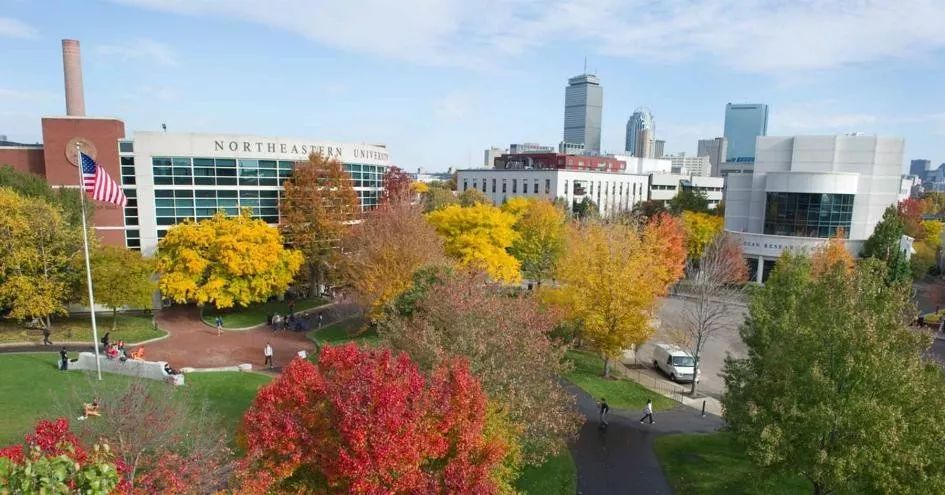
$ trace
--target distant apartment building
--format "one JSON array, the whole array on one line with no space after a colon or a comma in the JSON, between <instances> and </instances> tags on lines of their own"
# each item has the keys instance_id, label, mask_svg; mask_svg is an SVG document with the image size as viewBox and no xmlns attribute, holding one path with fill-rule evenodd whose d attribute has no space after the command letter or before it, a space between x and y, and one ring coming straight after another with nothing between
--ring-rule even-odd
<instances>
[{"instance_id":1,"label":"distant apartment building","mask_svg":"<svg viewBox=\"0 0 945 495\"><path fill-rule=\"evenodd\" d=\"M484 151L484 159L483 166L491 169L494 165L495 158L504 154L509 153L509 150L496 147L490 147Z\"/></svg>"},{"instance_id":2,"label":"distant apartment building","mask_svg":"<svg viewBox=\"0 0 945 495\"><path fill-rule=\"evenodd\" d=\"M698 141L697 156L704 156L709 158L711 169L709 175L716 177L721 176L720 166L726 161L727 147L727 139L723 137L717 137L713 139L702 139Z\"/></svg>"},{"instance_id":3,"label":"distant apartment building","mask_svg":"<svg viewBox=\"0 0 945 495\"><path fill-rule=\"evenodd\" d=\"M764 104L739 104L727 103L725 113L724 136L727 141L726 161L733 162L755 162L755 154L756 138L767 135L768 115L768 106Z\"/></svg>"},{"instance_id":4,"label":"distant apartment building","mask_svg":"<svg viewBox=\"0 0 945 495\"><path fill-rule=\"evenodd\" d=\"M667 155L665 158L669 159L671 163L671 171L675 174L679 174L701 176L710 176L711 172L711 164L708 156L688 156L683 152L673 155Z\"/></svg>"},{"instance_id":5,"label":"distant apartment building","mask_svg":"<svg viewBox=\"0 0 945 495\"><path fill-rule=\"evenodd\" d=\"M537 143L527 143L516 143L510 144L508 152L512 154L529 153L551 153L555 152L555 148L552 146L541 145Z\"/></svg>"},{"instance_id":6,"label":"distant apartment building","mask_svg":"<svg viewBox=\"0 0 945 495\"><path fill-rule=\"evenodd\" d=\"M598 76L586 73L569 79L565 94L565 105L563 141L567 143L583 144L587 152L599 153L601 149L602 89Z\"/></svg>"},{"instance_id":7,"label":"distant apartment building","mask_svg":"<svg viewBox=\"0 0 945 495\"><path fill-rule=\"evenodd\" d=\"M666 204L676 196L679 192L684 190L701 192L706 196L710 208L715 208L723 198L724 179L719 177L712 177L676 174L651 174L649 178L649 200L658 201Z\"/></svg>"},{"instance_id":8,"label":"distant apartment building","mask_svg":"<svg viewBox=\"0 0 945 495\"><path fill-rule=\"evenodd\" d=\"M652 147L651 151L652 156L646 158L662 158L665 153L665 140L654 139L652 143Z\"/></svg>"},{"instance_id":9,"label":"distant apartment building","mask_svg":"<svg viewBox=\"0 0 945 495\"><path fill-rule=\"evenodd\" d=\"M583 144L562 142L558 146L558 153L574 155L579 155L585 153L585 148Z\"/></svg>"},{"instance_id":10,"label":"distant apartment building","mask_svg":"<svg viewBox=\"0 0 945 495\"><path fill-rule=\"evenodd\" d=\"M931 161L927 159L912 159L910 165L910 169L909 174L922 180L923 180L931 168Z\"/></svg>"},{"instance_id":11,"label":"distant apartment building","mask_svg":"<svg viewBox=\"0 0 945 495\"><path fill-rule=\"evenodd\" d=\"M494 169L557 169L588 170L614 172L623 172L626 167L626 162L608 156L592 155L570 155L562 153L548 152L534 153L510 153L496 158Z\"/></svg>"}]
</instances>

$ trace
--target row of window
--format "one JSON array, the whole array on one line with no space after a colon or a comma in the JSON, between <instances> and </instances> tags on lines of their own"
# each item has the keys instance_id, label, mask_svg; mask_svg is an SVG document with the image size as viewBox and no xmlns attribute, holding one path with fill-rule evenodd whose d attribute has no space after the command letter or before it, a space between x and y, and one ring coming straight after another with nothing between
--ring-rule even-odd
<instances>
[{"instance_id":1,"label":"row of window","mask_svg":"<svg viewBox=\"0 0 945 495\"><path fill-rule=\"evenodd\" d=\"M518 193L519 179L511 179L511 192L514 194ZM545 179L544 188L544 194L547 195L551 194L551 179ZM534 178L532 186L532 194L539 194L539 189L540 181ZM528 194L529 185L526 179L521 179L522 189L522 194ZM502 179L501 188L501 193L507 193L508 179ZM497 179L493 178L491 181L491 193L497 193ZM487 179L483 178L481 182L481 192L487 193ZM472 189L479 189L479 179L474 178L472 181ZM469 179L463 179L463 191L469 190Z\"/></svg>"},{"instance_id":2,"label":"row of window","mask_svg":"<svg viewBox=\"0 0 945 495\"><path fill-rule=\"evenodd\" d=\"M281 186L286 179L291 176L296 162L279 160L236 159L226 158L152 157L153 180L155 185L187 185L230 186L234 185L249 186ZM361 164L345 164L343 169L350 174L356 188L374 188L381 187L385 167L381 166ZM133 182L133 157L122 157L129 158ZM125 164L123 160L123 177Z\"/></svg>"},{"instance_id":3,"label":"row of window","mask_svg":"<svg viewBox=\"0 0 945 495\"><path fill-rule=\"evenodd\" d=\"M764 234L824 238L833 236L842 228L844 237L848 237L851 225L854 195L850 194L789 193L775 192L766 194L766 206L764 224Z\"/></svg>"}]
</instances>

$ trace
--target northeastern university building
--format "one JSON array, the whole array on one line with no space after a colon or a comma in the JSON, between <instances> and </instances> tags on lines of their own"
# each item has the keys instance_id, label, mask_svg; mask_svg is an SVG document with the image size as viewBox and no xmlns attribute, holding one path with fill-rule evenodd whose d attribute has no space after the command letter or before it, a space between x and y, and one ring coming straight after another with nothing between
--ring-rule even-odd
<instances>
[{"instance_id":1,"label":"northeastern university building","mask_svg":"<svg viewBox=\"0 0 945 495\"><path fill-rule=\"evenodd\" d=\"M321 140L247 135L152 132L135 132L129 136L121 119L85 117L78 42L63 40L67 116L42 118L43 144L28 144L0 141L0 164L41 176L53 187L79 187L79 173L75 163L76 144L121 184L128 199L125 209L97 202L94 223L98 236L104 243L138 249L148 255L152 254L169 227L187 218L204 219L220 211L235 215L243 208L249 208L254 216L274 225L280 221L278 207L283 181L290 176L295 164L314 153L339 160L350 175L363 210L375 207L382 187L382 178L390 163L387 147L382 145L329 142Z\"/></svg>"}]
</instances>

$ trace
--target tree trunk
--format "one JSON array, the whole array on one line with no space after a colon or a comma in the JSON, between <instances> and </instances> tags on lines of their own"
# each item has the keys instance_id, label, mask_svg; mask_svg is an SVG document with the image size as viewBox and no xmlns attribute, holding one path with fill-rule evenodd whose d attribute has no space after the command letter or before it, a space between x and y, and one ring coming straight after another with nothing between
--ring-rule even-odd
<instances>
[{"instance_id":1,"label":"tree trunk","mask_svg":"<svg viewBox=\"0 0 945 495\"><path fill-rule=\"evenodd\" d=\"M610 376L610 361L609 357L605 356L604 357L604 378L609 378Z\"/></svg>"},{"instance_id":2,"label":"tree trunk","mask_svg":"<svg viewBox=\"0 0 945 495\"><path fill-rule=\"evenodd\" d=\"M115 331L116 331L117 327L117 308L113 308L112 329L110 330Z\"/></svg>"},{"instance_id":3,"label":"tree trunk","mask_svg":"<svg viewBox=\"0 0 945 495\"><path fill-rule=\"evenodd\" d=\"M820 483L814 482L813 485L813 494L816 495L824 495L825 493L824 489Z\"/></svg>"},{"instance_id":4,"label":"tree trunk","mask_svg":"<svg viewBox=\"0 0 945 495\"><path fill-rule=\"evenodd\" d=\"M691 384L689 394L694 397L696 393L699 361L698 353L694 358L694 363L693 378Z\"/></svg>"}]
</instances>

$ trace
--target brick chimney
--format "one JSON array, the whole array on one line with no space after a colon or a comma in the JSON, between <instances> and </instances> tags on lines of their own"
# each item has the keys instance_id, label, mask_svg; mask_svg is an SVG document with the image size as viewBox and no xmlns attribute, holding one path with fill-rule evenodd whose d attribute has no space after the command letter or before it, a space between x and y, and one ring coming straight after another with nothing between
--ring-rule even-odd
<instances>
[{"instance_id":1,"label":"brick chimney","mask_svg":"<svg viewBox=\"0 0 945 495\"><path fill-rule=\"evenodd\" d=\"M85 116L84 92L83 87L79 40L63 39L62 44L63 64L64 72L66 111L67 116Z\"/></svg>"}]
</instances>

